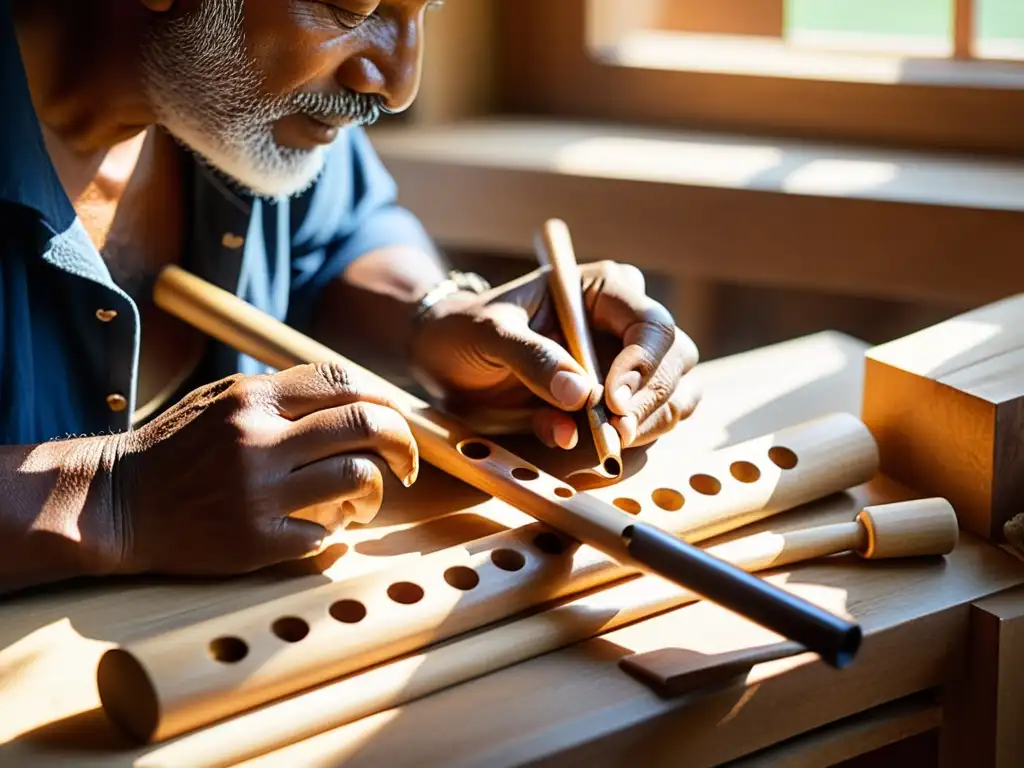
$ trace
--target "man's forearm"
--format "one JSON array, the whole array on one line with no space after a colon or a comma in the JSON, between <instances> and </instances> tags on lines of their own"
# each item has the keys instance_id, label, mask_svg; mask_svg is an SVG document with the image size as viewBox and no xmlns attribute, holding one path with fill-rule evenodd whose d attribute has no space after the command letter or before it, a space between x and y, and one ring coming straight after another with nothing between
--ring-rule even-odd
<instances>
[{"instance_id":1,"label":"man's forearm","mask_svg":"<svg viewBox=\"0 0 1024 768\"><path fill-rule=\"evenodd\" d=\"M112 530L110 465L112 440L107 438L84 438L27 446L0 446L0 592L5 593L24 588L106 570L119 534Z\"/></svg>"},{"instance_id":2,"label":"man's forearm","mask_svg":"<svg viewBox=\"0 0 1024 768\"><path fill-rule=\"evenodd\" d=\"M447 276L447 267L438 256L420 249L397 247L368 253L352 263L346 272L325 289L314 312L313 334L324 343L341 353L354 358L372 358L377 362L405 363L413 328L413 314L416 305L426 292Z\"/></svg>"}]
</instances>

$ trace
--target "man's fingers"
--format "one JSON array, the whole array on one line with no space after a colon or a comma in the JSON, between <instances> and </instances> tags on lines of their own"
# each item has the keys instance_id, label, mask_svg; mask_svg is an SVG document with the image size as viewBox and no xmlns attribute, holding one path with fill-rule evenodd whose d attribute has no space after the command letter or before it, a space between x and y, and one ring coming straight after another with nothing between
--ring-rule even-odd
<instances>
[{"instance_id":1,"label":"man's fingers","mask_svg":"<svg viewBox=\"0 0 1024 768\"><path fill-rule=\"evenodd\" d=\"M419 460L418 448L407 421L397 410L372 402L357 402L348 405L314 412L296 421L286 429L281 444L289 457L291 467L296 468L338 455L359 452L373 452L382 457L400 480L408 487L418 476Z\"/></svg>"},{"instance_id":2,"label":"man's fingers","mask_svg":"<svg viewBox=\"0 0 1024 768\"><path fill-rule=\"evenodd\" d=\"M653 402L645 413L637 410L640 403L635 402L637 395L650 387L662 387L664 396L663 401L671 394L674 383L691 367L689 349L693 343L674 326L669 327L654 323L638 323L627 331L623 340L624 350L617 354L605 379L606 392L605 399L612 413L622 416L632 413L642 422L661 402Z\"/></svg>"},{"instance_id":3,"label":"man's fingers","mask_svg":"<svg viewBox=\"0 0 1024 768\"><path fill-rule=\"evenodd\" d=\"M335 362L320 362L296 366L265 377L257 377L258 381L251 384L256 397L266 397L272 400L271 404L282 417L295 421L323 409L339 407L360 401L370 402L400 411L398 404L348 367Z\"/></svg>"},{"instance_id":4,"label":"man's fingers","mask_svg":"<svg viewBox=\"0 0 1024 768\"><path fill-rule=\"evenodd\" d=\"M624 447L637 447L650 443L674 429L679 422L689 417L699 404L701 397L701 390L694 382L693 377L684 377L668 398L642 420L631 414L613 419L613 424L619 432Z\"/></svg>"},{"instance_id":5,"label":"man's fingers","mask_svg":"<svg viewBox=\"0 0 1024 768\"><path fill-rule=\"evenodd\" d=\"M280 486L280 500L284 508L291 511L305 510L303 517L313 517L329 530L335 530L350 522L369 523L378 513L383 501L384 479L382 471L373 457L365 455L330 456L293 471Z\"/></svg>"},{"instance_id":6,"label":"man's fingers","mask_svg":"<svg viewBox=\"0 0 1024 768\"><path fill-rule=\"evenodd\" d=\"M567 414L555 409L542 407L535 412L532 421L533 430L538 439L550 448L560 448L571 451L578 444L579 438L578 430L575 421Z\"/></svg>"},{"instance_id":7,"label":"man's fingers","mask_svg":"<svg viewBox=\"0 0 1024 768\"><path fill-rule=\"evenodd\" d=\"M268 566L314 556L320 553L329 534L324 527L308 520L285 517L267 521L267 530L263 540L264 546L263 565Z\"/></svg>"},{"instance_id":8,"label":"man's fingers","mask_svg":"<svg viewBox=\"0 0 1024 768\"><path fill-rule=\"evenodd\" d=\"M555 341L530 329L524 317L511 311L491 316L482 326L481 349L484 356L493 363L503 365L536 395L554 407L567 411L579 410L586 403L592 391L592 384L584 370L572 357L570 353Z\"/></svg>"}]
</instances>

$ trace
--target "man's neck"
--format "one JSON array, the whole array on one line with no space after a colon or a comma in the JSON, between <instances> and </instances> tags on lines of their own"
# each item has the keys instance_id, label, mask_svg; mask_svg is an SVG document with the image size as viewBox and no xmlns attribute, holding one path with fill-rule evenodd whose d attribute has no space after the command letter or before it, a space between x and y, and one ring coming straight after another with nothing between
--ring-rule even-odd
<instances>
[{"instance_id":1,"label":"man's neck","mask_svg":"<svg viewBox=\"0 0 1024 768\"><path fill-rule=\"evenodd\" d=\"M138 52L131 41L140 39L145 22L142 3L108 2L104 0L13 0L16 31L32 99L52 161L71 199L76 200L96 176L110 149L139 135L151 121L137 76L126 74L138 72Z\"/></svg>"}]
</instances>

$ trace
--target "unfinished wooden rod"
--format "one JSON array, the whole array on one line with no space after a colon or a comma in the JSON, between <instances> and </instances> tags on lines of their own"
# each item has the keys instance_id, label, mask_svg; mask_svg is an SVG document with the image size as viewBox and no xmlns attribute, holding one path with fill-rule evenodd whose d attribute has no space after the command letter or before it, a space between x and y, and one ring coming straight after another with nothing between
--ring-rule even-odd
<instances>
[{"instance_id":1,"label":"unfinished wooden rod","mask_svg":"<svg viewBox=\"0 0 1024 768\"><path fill-rule=\"evenodd\" d=\"M112 719L140 741L160 741L275 699L487 625L550 601L609 584L638 570L539 524L507 531L425 556L413 563L320 587L109 650L100 661L98 684L102 704ZM877 459L872 436L852 414L835 414L702 455L672 468L671 477L648 479L639 474L607 490L641 511L632 521L655 520L678 537L693 544L868 481L875 473ZM531 484L534 468L523 463L522 482Z\"/></svg>"},{"instance_id":2,"label":"unfinished wooden rod","mask_svg":"<svg viewBox=\"0 0 1024 768\"><path fill-rule=\"evenodd\" d=\"M581 279L569 230L564 221L553 219L546 221L536 238L535 248L540 264L549 268L548 279L551 295L567 346L574 359L583 367L591 381L591 395L585 407L587 419L598 460L595 470L608 479L618 478L623 471L621 439L615 428L610 424L599 360L593 343L583 299Z\"/></svg>"},{"instance_id":3,"label":"unfinished wooden rod","mask_svg":"<svg viewBox=\"0 0 1024 768\"><path fill-rule=\"evenodd\" d=\"M152 752L136 762L137 768L166 768L183 764L199 768L218 768L254 758L251 766L270 764L300 765L312 756L329 760L332 753L333 729L426 696L439 690L479 677L662 612L699 600L696 594L660 579L643 575L567 601L536 614L506 623L478 634L462 637L331 683L208 728ZM762 571L800 563L851 551L866 559L942 556L955 549L959 529L952 507L944 499L919 499L864 508L852 521L805 528L781 533L759 533L712 547L709 551L745 570ZM748 660L757 662L757 649L753 649ZM711 670L710 679L721 678Z\"/></svg>"}]
</instances>

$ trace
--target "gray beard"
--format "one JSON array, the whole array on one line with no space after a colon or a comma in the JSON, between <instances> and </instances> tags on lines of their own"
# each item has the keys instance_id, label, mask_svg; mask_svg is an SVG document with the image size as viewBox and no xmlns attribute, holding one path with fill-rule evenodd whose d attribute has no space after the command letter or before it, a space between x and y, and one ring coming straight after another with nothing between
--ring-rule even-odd
<instances>
[{"instance_id":1,"label":"gray beard","mask_svg":"<svg viewBox=\"0 0 1024 768\"><path fill-rule=\"evenodd\" d=\"M243 0L204 0L192 14L167 22L160 22L143 47L142 69L145 88L160 125L202 160L253 195L273 198L300 194L316 181L323 167L326 147L307 150L282 147L272 136L272 122L299 112L323 119L346 118L353 126L374 124L383 110L380 98L351 92L335 94L299 93L281 97L269 96L262 90L263 78L247 54L243 26Z\"/></svg>"}]
</instances>

